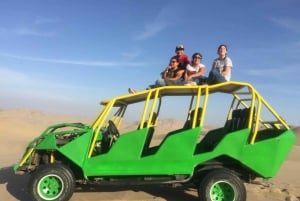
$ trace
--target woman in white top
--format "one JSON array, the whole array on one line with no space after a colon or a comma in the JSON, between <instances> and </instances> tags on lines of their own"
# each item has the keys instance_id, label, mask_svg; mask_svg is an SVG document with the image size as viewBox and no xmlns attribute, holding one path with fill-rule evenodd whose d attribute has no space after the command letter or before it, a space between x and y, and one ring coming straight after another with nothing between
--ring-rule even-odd
<instances>
[{"instance_id":1,"label":"woman in white top","mask_svg":"<svg viewBox=\"0 0 300 201\"><path fill-rule=\"evenodd\" d=\"M218 47L218 53L219 57L214 60L213 63L212 68L210 72L208 77L207 84L215 84L223 82L230 81L231 77L232 62L230 58L227 55L227 46L223 44Z\"/></svg>"},{"instance_id":2,"label":"woman in white top","mask_svg":"<svg viewBox=\"0 0 300 201\"><path fill-rule=\"evenodd\" d=\"M184 77L186 85L196 85L201 84L203 79L205 79L204 74L206 69L205 65L201 63L202 56L201 53L195 52L192 57L192 62L186 66Z\"/></svg>"}]
</instances>

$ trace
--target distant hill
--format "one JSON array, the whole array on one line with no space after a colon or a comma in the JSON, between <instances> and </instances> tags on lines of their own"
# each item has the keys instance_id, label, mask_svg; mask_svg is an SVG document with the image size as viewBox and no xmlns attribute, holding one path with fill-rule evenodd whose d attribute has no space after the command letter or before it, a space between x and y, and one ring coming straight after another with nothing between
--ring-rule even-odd
<instances>
[{"instance_id":1,"label":"distant hill","mask_svg":"<svg viewBox=\"0 0 300 201\"><path fill-rule=\"evenodd\" d=\"M38 135L49 126L55 124L60 123L81 122L90 124L91 120L83 118L71 116L60 114L54 114L42 111L27 109L0 109L0 125L1 135L8 134L29 135ZM20 131L24 131L21 134Z\"/></svg>"},{"instance_id":2,"label":"distant hill","mask_svg":"<svg viewBox=\"0 0 300 201\"><path fill-rule=\"evenodd\" d=\"M92 124L94 120L80 117L66 115L60 114L55 114L42 111L27 109L0 109L0 127L1 135L10 134L14 135L16 134L21 135L25 135L30 139L34 136L38 135L49 126L54 124L68 122L80 122L90 124ZM178 120L172 119L159 119L158 122L157 128L159 128L157 132L166 134L165 133L166 130L174 130L179 128L183 126L184 122ZM131 130L138 127L138 122L134 122L132 123L124 124L120 129L122 132ZM296 145L300 147L300 126L291 126L296 135ZM205 134L209 129L213 129L215 126L209 126L202 129ZM19 130L23 130L22 134Z\"/></svg>"}]
</instances>

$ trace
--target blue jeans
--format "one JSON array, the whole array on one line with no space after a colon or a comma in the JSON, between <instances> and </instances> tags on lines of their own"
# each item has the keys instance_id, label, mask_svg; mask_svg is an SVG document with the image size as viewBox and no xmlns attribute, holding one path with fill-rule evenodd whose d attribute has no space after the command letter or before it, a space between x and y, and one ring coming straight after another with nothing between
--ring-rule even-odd
<instances>
[{"instance_id":1,"label":"blue jeans","mask_svg":"<svg viewBox=\"0 0 300 201\"><path fill-rule=\"evenodd\" d=\"M158 79L160 80L156 80L155 85L156 87L170 85L183 85L184 83L183 79L180 79L175 81L171 81L167 79Z\"/></svg>"},{"instance_id":2,"label":"blue jeans","mask_svg":"<svg viewBox=\"0 0 300 201\"><path fill-rule=\"evenodd\" d=\"M203 84L207 82L207 77L205 76L201 76L203 75L197 77L193 77L191 81L195 82L199 85Z\"/></svg>"},{"instance_id":3,"label":"blue jeans","mask_svg":"<svg viewBox=\"0 0 300 201\"><path fill-rule=\"evenodd\" d=\"M224 82L226 82L226 78L225 80L224 76L221 75L220 72L214 69L213 68L210 72L207 80L207 84L212 85L212 84L216 84Z\"/></svg>"}]
</instances>

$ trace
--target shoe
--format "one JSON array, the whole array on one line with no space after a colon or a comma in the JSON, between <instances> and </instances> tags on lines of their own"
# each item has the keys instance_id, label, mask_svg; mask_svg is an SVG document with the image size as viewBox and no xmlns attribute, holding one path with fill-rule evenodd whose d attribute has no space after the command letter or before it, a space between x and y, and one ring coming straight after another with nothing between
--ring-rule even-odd
<instances>
[{"instance_id":1,"label":"shoe","mask_svg":"<svg viewBox=\"0 0 300 201\"><path fill-rule=\"evenodd\" d=\"M128 92L132 94L136 93L138 91L132 88L128 88Z\"/></svg>"},{"instance_id":2,"label":"shoe","mask_svg":"<svg viewBox=\"0 0 300 201\"><path fill-rule=\"evenodd\" d=\"M183 85L186 86L196 86L197 84L197 83L193 81L189 81L185 84Z\"/></svg>"},{"instance_id":3,"label":"shoe","mask_svg":"<svg viewBox=\"0 0 300 201\"><path fill-rule=\"evenodd\" d=\"M155 85L150 85L145 89L148 90L155 88Z\"/></svg>"}]
</instances>

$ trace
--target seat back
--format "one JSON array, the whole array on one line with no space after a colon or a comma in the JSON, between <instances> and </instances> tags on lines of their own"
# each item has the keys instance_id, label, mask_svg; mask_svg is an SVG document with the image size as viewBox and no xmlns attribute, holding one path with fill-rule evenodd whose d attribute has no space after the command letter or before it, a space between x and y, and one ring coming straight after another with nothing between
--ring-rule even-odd
<instances>
[{"instance_id":1,"label":"seat back","mask_svg":"<svg viewBox=\"0 0 300 201\"><path fill-rule=\"evenodd\" d=\"M250 112L251 108L245 108L243 109L237 109L232 111L232 118L226 122L225 126L224 126L226 133L246 128L248 124L250 116Z\"/></svg>"},{"instance_id":2,"label":"seat back","mask_svg":"<svg viewBox=\"0 0 300 201\"><path fill-rule=\"evenodd\" d=\"M195 110L196 109L192 110L188 119L185 123L183 127L183 129L191 129L192 127L192 122L195 114ZM199 107L198 110L196 121L196 124L197 126L200 122L202 113L202 107Z\"/></svg>"},{"instance_id":3,"label":"seat back","mask_svg":"<svg viewBox=\"0 0 300 201\"><path fill-rule=\"evenodd\" d=\"M151 127L155 126L158 116L156 112L154 112L152 118L150 125L150 127ZM148 121L150 120L147 120L141 124L139 124L137 129L140 129L140 125L143 125L143 128L147 127Z\"/></svg>"},{"instance_id":4,"label":"seat back","mask_svg":"<svg viewBox=\"0 0 300 201\"><path fill-rule=\"evenodd\" d=\"M248 123L250 118L250 112L251 108L247 108L243 109L237 109L232 111L231 119L227 121L224 127L209 131L197 146L196 151L198 153L200 153L210 151L214 149L225 136L227 133L235 131L242 129L247 128Z\"/></svg>"},{"instance_id":5,"label":"seat back","mask_svg":"<svg viewBox=\"0 0 300 201\"><path fill-rule=\"evenodd\" d=\"M146 155L150 145L155 129L154 128L155 125L158 117L157 113L154 112L152 118L151 123L147 135L144 145L142 153L143 156ZM147 125L147 121L145 121L143 126L146 127Z\"/></svg>"}]
</instances>

